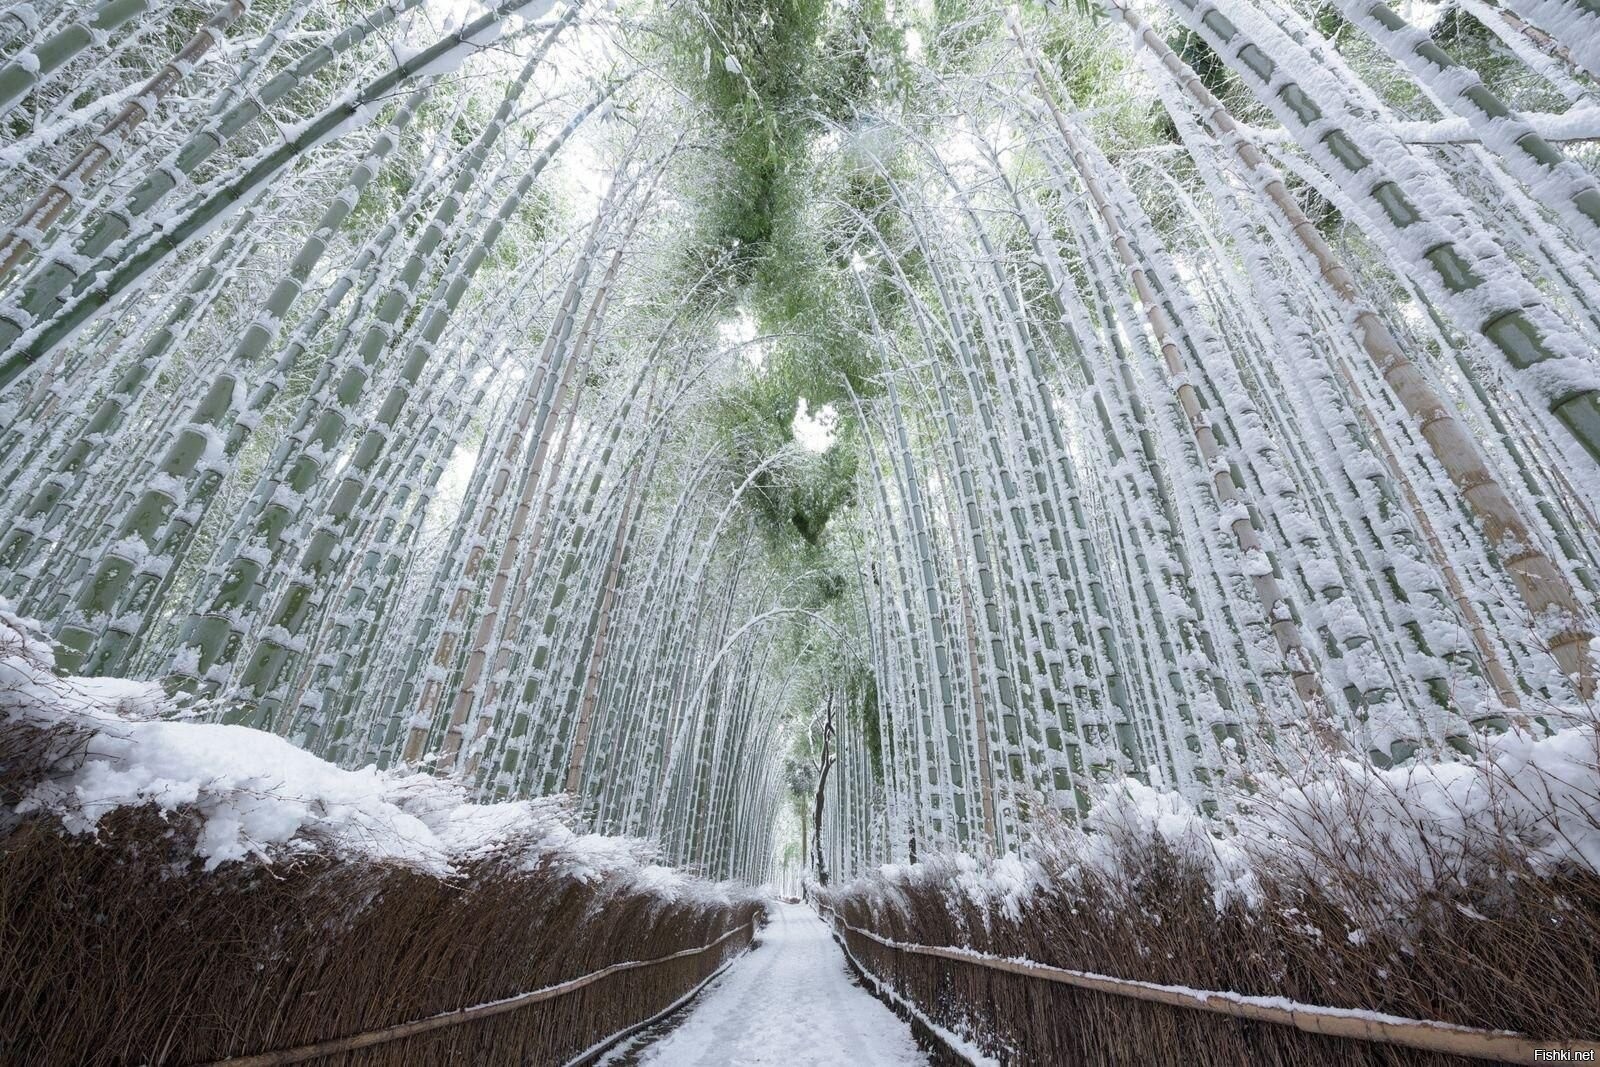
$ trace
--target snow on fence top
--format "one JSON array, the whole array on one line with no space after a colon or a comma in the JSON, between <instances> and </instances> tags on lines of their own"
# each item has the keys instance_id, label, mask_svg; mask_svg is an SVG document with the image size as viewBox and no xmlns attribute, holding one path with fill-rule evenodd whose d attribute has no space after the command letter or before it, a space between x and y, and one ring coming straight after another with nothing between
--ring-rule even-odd
<instances>
[{"instance_id":1,"label":"snow on fence top","mask_svg":"<svg viewBox=\"0 0 1600 1067\"><path fill-rule=\"evenodd\" d=\"M529 867L554 864L573 878L627 883L668 899L697 898L726 904L736 893L728 884L709 883L653 863L654 847L640 839L578 833L566 822L560 797L473 804L462 786L424 773L338 768L275 735L238 725L173 720L177 709L156 683L56 675L52 650L33 622L20 617L0 598L0 713L6 730L64 728L81 738L81 757L31 788L15 812L55 815L69 833L93 833L102 817L119 808L152 804L166 812L187 811L199 819L195 851L209 870L231 861L324 850L346 857L408 865L444 878L454 874L458 863L499 852Z\"/></svg>"},{"instance_id":2,"label":"snow on fence top","mask_svg":"<svg viewBox=\"0 0 1600 1067\"><path fill-rule=\"evenodd\" d=\"M1205 874L1219 909L1235 902L1258 907L1267 879L1316 885L1357 913L1399 915L1427 892L1471 887L1500 877L1547 876L1563 871L1600 872L1600 735L1593 720L1537 737L1515 731L1483 739L1483 749L1473 760L1422 762L1383 770L1350 758L1326 762L1314 777L1257 778L1252 792L1234 796L1235 809L1228 819L1207 818L1177 792L1162 792L1131 779L1103 787L1081 828L1062 826L1021 859L1013 853L984 863L968 855L941 856L913 865L887 865L841 890L841 897L862 892L879 907L895 904L903 887L947 884L975 904L1017 918L1035 890L1092 879L1116 890L1156 848Z\"/></svg>"}]
</instances>

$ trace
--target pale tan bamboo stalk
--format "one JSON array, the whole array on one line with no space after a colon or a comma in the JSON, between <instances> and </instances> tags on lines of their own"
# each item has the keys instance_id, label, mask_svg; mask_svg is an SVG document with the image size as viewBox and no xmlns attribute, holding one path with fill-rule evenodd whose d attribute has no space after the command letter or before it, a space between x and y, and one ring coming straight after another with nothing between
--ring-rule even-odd
<instances>
[{"instance_id":1,"label":"pale tan bamboo stalk","mask_svg":"<svg viewBox=\"0 0 1600 1067\"><path fill-rule=\"evenodd\" d=\"M969 583L965 569L959 558L954 568L958 575L967 648L980 785L980 804L985 833L983 837L985 853L992 854L999 845L999 832L994 805L994 782L978 650ZM954 545L961 543L953 505L944 509Z\"/></svg>"},{"instance_id":2,"label":"pale tan bamboo stalk","mask_svg":"<svg viewBox=\"0 0 1600 1067\"><path fill-rule=\"evenodd\" d=\"M523 491L512 514L506 540L502 546L497 567L490 583L484 611L480 617L466 665L457 687L448 728L442 741L439 754L439 769L448 772L454 765L464 740L465 724L476 696L478 684L483 675L489 648L506 596L514 564L519 556L522 539L539 481L535 473L526 477ZM552 404L552 408L563 401L573 360L569 363ZM548 448L549 438L548 434L541 436L535 463L542 461L544 451Z\"/></svg>"},{"instance_id":3,"label":"pale tan bamboo stalk","mask_svg":"<svg viewBox=\"0 0 1600 1067\"><path fill-rule=\"evenodd\" d=\"M523 491L512 514L507 540L502 547L497 568L492 580L465 669L458 685L449 726L440 749L440 765L444 770L453 767L464 740L466 720L476 699L478 683L482 677L514 565L520 554L523 538L540 481L539 476L550 446L556 419L550 417L530 461L532 473L526 476ZM580 362L601 310L608 301L610 283L621 260L627 242L625 237L617 248L600 288L591 302L589 312L565 359L561 377L551 401L551 415L565 405L575 368ZM487 725L481 718L474 733L474 740L482 735ZM601 228L597 218L596 237ZM566 338L572 335L558 331Z\"/></svg>"},{"instance_id":4,"label":"pale tan bamboo stalk","mask_svg":"<svg viewBox=\"0 0 1600 1067\"><path fill-rule=\"evenodd\" d=\"M246 0L228 0L203 24L176 55L132 97L19 218L0 247L0 280L33 251L48 229L72 203L77 192L113 157L124 140L137 128L205 53L221 41L224 31L246 12Z\"/></svg>"},{"instance_id":5,"label":"pale tan bamboo stalk","mask_svg":"<svg viewBox=\"0 0 1600 1067\"><path fill-rule=\"evenodd\" d=\"M1272 167L1196 75L1148 25L1121 0L1105 0L1199 106L1206 121L1223 143L1231 146L1255 185L1259 184L1339 300L1353 311L1356 338L1419 428L1431 451L1482 523L1486 539L1499 555L1534 622L1541 622L1558 612L1563 626L1548 642L1557 662L1585 700L1596 694L1596 676L1589 650L1593 629L1565 576L1543 550L1528 523L1493 474L1469 433L1453 415L1453 410L1401 348L1382 320L1362 300L1350 272L1330 249Z\"/></svg>"},{"instance_id":6,"label":"pale tan bamboo stalk","mask_svg":"<svg viewBox=\"0 0 1600 1067\"><path fill-rule=\"evenodd\" d=\"M586 368L597 340L596 327L608 308L613 288L632 237L644 217L644 211L667 164L664 160L644 193L639 196L596 291L564 366L563 377L552 403L550 426L554 426L553 414L564 401L577 369ZM549 516L558 475L575 428L578 404L585 382L584 376L578 374L572 394L571 409L538 507L533 509L532 530L525 539L517 536L517 549L528 562L536 557ZM513 591L503 613L504 622L491 618L484 640L497 645L483 700L476 701L484 712L493 708L500 691L499 676L509 662L511 647L503 635L510 633L520 624L528 592L525 583ZM543 471L552 437L547 429L531 463L536 476L527 483L514 527L520 534L539 483L538 472ZM464 767L463 777L475 775L483 753L477 743L493 724L489 716L481 712L473 731L473 744ZM453 716L469 714L473 698L464 681ZM492 641L496 624L502 637L498 642ZM617 191L613 188L605 204L610 204ZM654 384L648 411L654 408ZM462 707L462 693L467 695L466 707ZM603 204L599 217L607 215ZM458 732L464 733L464 718ZM676 154L676 146L666 159Z\"/></svg>"},{"instance_id":7,"label":"pale tan bamboo stalk","mask_svg":"<svg viewBox=\"0 0 1600 1067\"><path fill-rule=\"evenodd\" d=\"M516 456L521 452L525 434L535 415L548 368L557 348L569 334L561 325L575 313L586 271L575 268L556 314L556 320L548 333L516 415L517 423L505 444L476 527L475 543L468 554L431 661L433 675L426 680L403 753L404 762L413 763L420 758L431 729L432 718L444 696L444 673L454 661L461 626L472 598L475 577L487 551ZM531 461L535 468L542 464L556 420L548 419ZM563 399L573 362L567 361L551 404L553 412ZM582 254L583 260L592 255L601 224L596 220ZM454 749L460 746L458 737L445 764L453 763ZM452 720L452 729L459 731L459 723ZM534 484L538 479L529 477L528 484ZM448 734L444 745L451 746Z\"/></svg>"},{"instance_id":8,"label":"pale tan bamboo stalk","mask_svg":"<svg viewBox=\"0 0 1600 1067\"><path fill-rule=\"evenodd\" d=\"M1129 274L1170 375L1179 382L1175 393L1206 467L1210 471L1213 490L1222 507L1240 511L1228 526L1239 550L1246 558L1263 559L1266 553L1249 515L1246 501L1235 482L1193 386L1174 329L1097 177L1079 138L1059 110L1041 73L1024 51L1031 75L1086 189L1111 238L1118 257ZM1306 711L1311 734L1326 751L1337 753L1348 751L1348 743L1331 718L1327 698L1314 655L1308 647L1272 569L1253 568L1250 579L1299 698ZM1011 20L1011 28L1021 44L1020 28Z\"/></svg>"},{"instance_id":9,"label":"pale tan bamboo stalk","mask_svg":"<svg viewBox=\"0 0 1600 1067\"><path fill-rule=\"evenodd\" d=\"M610 617L638 494L643 466L635 467L630 479L629 490L619 517L612 554L608 562L606 583L600 606L594 642L586 669L584 688L564 785L565 792L576 795L579 791L593 723L593 717L602 665L607 646Z\"/></svg>"},{"instance_id":10,"label":"pale tan bamboo stalk","mask_svg":"<svg viewBox=\"0 0 1600 1067\"><path fill-rule=\"evenodd\" d=\"M533 527L522 549L524 569L536 559L559 474L564 467L566 451L576 432L577 417L585 384L585 376L578 375L556 451L549 463L550 477L544 479L545 487L540 506L533 521ZM501 678L510 661L512 645L503 635L515 633L521 625L528 598L529 582L520 582L513 591L505 612L505 619L501 627L502 639L498 642L481 708L495 707L502 687ZM469 754L464 777L471 778L476 772L482 757L482 752L476 749ZM479 735L488 727L480 721ZM542 457L539 466L545 466Z\"/></svg>"},{"instance_id":11,"label":"pale tan bamboo stalk","mask_svg":"<svg viewBox=\"0 0 1600 1067\"><path fill-rule=\"evenodd\" d=\"M1582 67L1567 47L1538 28L1528 23L1510 9L1496 6L1495 8L1508 25L1523 35L1539 50L1562 61L1574 72L1584 72Z\"/></svg>"},{"instance_id":12,"label":"pale tan bamboo stalk","mask_svg":"<svg viewBox=\"0 0 1600 1067\"><path fill-rule=\"evenodd\" d=\"M531 462L535 475L527 483L513 519L514 544L508 542L507 551L515 551L528 561L535 559L550 511L551 500L568 445L572 439L585 378L577 372L586 368L595 343L595 328L609 304L612 288L629 240L641 215L635 215L611 260L569 353L552 406L550 426L554 427L554 413L566 400L568 389L573 390L569 416L547 479L539 508L532 507L553 435L546 431ZM492 708L501 688L496 678L509 661L510 643L503 638L519 624L527 590L524 583L513 592L505 608L503 623L498 620L496 592L491 588L489 630L480 624L480 644L486 657L489 644L495 644L495 657L483 701L476 701L482 709L473 730L473 745L462 773L467 778L476 772L482 753L476 744L493 724L486 712ZM464 677L452 717L469 714L475 693L468 690L468 681ZM515 560L503 556L500 569L508 572ZM525 539L521 536L531 512L533 519L532 529ZM494 641L494 627L498 626L502 639Z\"/></svg>"},{"instance_id":13,"label":"pale tan bamboo stalk","mask_svg":"<svg viewBox=\"0 0 1600 1067\"><path fill-rule=\"evenodd\" d=\"M1361 396L1353 375L1343 359L1339 359L1337 365L1350 390L1357 410L1383 456L1391 478L1399 486L1412 516L1429 547L1434 562L1471 635L1481 663L1500 703L1514 712L1521 707L1521 698L1486 630L1481 616L1467 594L1464 586L1410 480L1406 475L1384 433ZM1526 726L1525 718L1517 716L1519 723Z\"/></svg>"}]
</instances>

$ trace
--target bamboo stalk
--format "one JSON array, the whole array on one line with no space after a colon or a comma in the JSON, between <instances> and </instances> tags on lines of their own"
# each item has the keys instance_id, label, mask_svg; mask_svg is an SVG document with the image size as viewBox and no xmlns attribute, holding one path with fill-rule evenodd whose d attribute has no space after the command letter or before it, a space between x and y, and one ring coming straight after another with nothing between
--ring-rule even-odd
<instances>
[{"instance_id":1,"label":"bamboo stalk","mask_svg":"<svg viewBox=\"0 0 1600 1067\"><path fill-rule=\"evenodd\" d=\"M114 117L106 123L89 147L85 148L14 223L5 238L0 240L0 280L36 249L46 231L78 197L82 188L115 156L120 147L196 63L221 40L224 32L246 12L246 0L226 0L166 65L162 67ZM0 387L7 383L12 375L0 375Z\"/></svg>"},{"instance_id":2,"label":"bamboo stalk","mask_svg":"<svg viewBox=\"0 0 1600 1067\"><path fill-rule=\"evenodd\" d=\"M1121 0L1108 1L1141 43L1148 47L1198 105L1207 121L1284 218L1284 224L1317 265L1321 277L1353 316L1353 330L1365 351L1418 426L1433 453L1483 525L1485 537L1494 546L1511 546L1501 560L1534 620L1544 620L1552 610L1562 619L1549 644L1563 670L1575 679L1575 689L1586 699L1595 692L1596 676L1588 646L1593 631L1565 576L1543 551L1531 529L1448 404L1406 354L1382 320L1363 301L1347 268L1340 262L1256 146L1243 136L1233 119L1188 66Z\"/></svg>"}]
</instances>

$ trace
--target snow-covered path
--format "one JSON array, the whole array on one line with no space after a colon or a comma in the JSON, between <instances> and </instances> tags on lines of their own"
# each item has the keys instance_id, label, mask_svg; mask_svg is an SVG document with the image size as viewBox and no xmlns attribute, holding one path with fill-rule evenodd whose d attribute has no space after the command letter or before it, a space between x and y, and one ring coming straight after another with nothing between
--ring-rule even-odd
<instances>
[{"instance_id":1,"label":"snow-covered path","mask_svg":"<svg viewBox=\"0 0 1600 1067\"><path fill-rule=\"evenodd\" d=\"M762 932L758 946L707 989L683 1023L642 1053L638 1062L666 1067L739 1067L745 1065L888 1067L926 1063L907 1026L886 1007L851 980L844 959L821 920L805 905L775 904L770 924Z\"/></svg>"}]
</instances>

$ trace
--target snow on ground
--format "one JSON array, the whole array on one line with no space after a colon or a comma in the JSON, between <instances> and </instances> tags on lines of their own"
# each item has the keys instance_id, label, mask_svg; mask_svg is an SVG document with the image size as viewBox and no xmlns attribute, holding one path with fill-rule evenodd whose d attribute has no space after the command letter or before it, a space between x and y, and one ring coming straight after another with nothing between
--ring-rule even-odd
<instances>
[{"instance_id":1,"label":"snow on ground","mask_svg":"<svg viewBox=\"0 0 1600 1067\"><path fill-rule=\"evenodd\" d=\"M890 1067L928 1063L907 1026L892 1011L851 980L843 956L820 919L807 906L777 903L771 906L771 920L752 953L737 962L705 992L681 1025L643 1052L636 1063L661 1067L738 1067L769 1064L787 1067ZM619 1050L601 1063L618 1063L625 1050Z\"/></svg>"}]
</instances>

